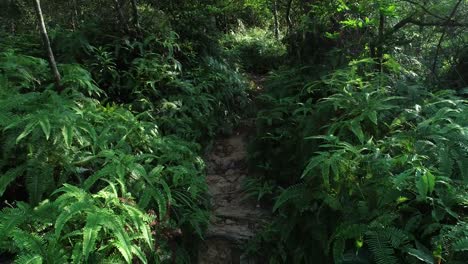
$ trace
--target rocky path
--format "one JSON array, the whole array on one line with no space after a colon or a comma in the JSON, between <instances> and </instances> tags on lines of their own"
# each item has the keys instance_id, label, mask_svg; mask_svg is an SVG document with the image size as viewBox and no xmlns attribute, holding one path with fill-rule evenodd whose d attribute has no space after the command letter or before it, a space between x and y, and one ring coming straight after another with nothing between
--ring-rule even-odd
<instances>
[{"instance_id":1,"label":"rocky path","mask_svg":"<svg viewBox=\"0 0 468 264\"><path fill-rule=\"evenodd\" d=\"M211 202L213 212L211 222L207 231L205 243L200 247L198 263L207 263L211 264L224 263L255 263L254 259L248 259L241 254L241 245L253 236L268 216L268 211L260 208L254 200L245 199L245 194L243 190L243 182L248 175L246 159L247 150L246 149L247 134L246 130L239 129L234 135L216 140L212 149L207 155L206 159L208 172L207 179L210 194L212 198Z\"/></svg>"}]
</instances>

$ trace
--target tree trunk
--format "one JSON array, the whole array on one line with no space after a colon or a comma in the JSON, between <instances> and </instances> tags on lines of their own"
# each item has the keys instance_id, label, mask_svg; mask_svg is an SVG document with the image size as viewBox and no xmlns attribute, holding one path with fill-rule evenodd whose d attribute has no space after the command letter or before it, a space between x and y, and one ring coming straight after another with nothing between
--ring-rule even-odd
<instances>
[{"instance_id":1,"label":"tree trunk","mask_svg":"<svg viewBox=\"0 0 468 264\"><path fill-rule=\"evenodd\" d=\"M61 77L56 64L53 52L51 46L49 38L47 34L46 26L44 21L40 3L40 0L35 0L35 9L38 19L41 35L43 42L43 44L46 50L49 63L51 69L53 74L57 91L61 91L62 90L61 83Z\"/></svg>"},{"instance_id":2,"label":"tree trunk","mask_svg":"<svg viewBox=\"0 0 468 264\"><path fill-rule=\"evenodd\" d=\"M286 18L288 30L288 34L292 32L292 22L291 15L292 1L294 0L289 0L287 5L286 12Z\"/></svg>"},{"instance_id":3,"label":"tree trunk","mask_svg":"<svg viewBox=\"0 0 468 264\"><path fill-rule=\"evenodd\" d=\"M273 6L274 24L274 31L275 37L278 41L279 37L279 30L278 13L278 0L274 0Z\"/></svg>"},{"instance_id":4,"label":"tree trunk","mask_svg":"<svg viewBox=\"0 0 468 264\"><path fill-rule=\"evenodd\" d=\"M72 29L75 31L78 26L79 16L77 0L72 0L71 5L71 17Z\"/></svg>"}]
</instances>

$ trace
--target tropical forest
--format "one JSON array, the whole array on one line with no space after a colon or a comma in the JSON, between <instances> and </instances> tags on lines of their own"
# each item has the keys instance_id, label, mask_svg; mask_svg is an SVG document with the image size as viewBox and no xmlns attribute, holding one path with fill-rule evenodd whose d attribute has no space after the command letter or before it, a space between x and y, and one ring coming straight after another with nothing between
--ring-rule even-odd
<instances>
[{"instance_id":1,"label":"tropical forest","mask_svg":"<svg viewBox=\"0 0 468 264\"><path fill-rule=\"evenodd\" d=\"M468 264L468 0L51 0L0 0L0 264L188 264Z\"/></svg>"}]
</instances>

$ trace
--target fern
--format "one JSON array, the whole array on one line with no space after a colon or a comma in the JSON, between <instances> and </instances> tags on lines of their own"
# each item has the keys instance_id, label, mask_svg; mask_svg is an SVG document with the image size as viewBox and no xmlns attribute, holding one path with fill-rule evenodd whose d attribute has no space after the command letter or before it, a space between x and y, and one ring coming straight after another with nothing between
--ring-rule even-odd
<instances>
[{"instance_id":1,"label":"fern","mask_svg":"<svg viewBox=\"0 0 468 264\"><path fill-rule=\"evenodd\" d=\"M0 216L2 223L0 227L3 235L0 240L11 239L12 243L9 250L22 252L18 257L26 262L29 258L36 259L38 255L44 261L52 259L54 263L62 259L70 258L70 255L64 257L65 250L76 244L81 246L80 254L71 258L78 258L82 261L89 261L92 254L94 258L98 257L95 252L99 246L104 246L107 251L118 252L124 261L130 264L135 256L144 263L148 262L140 247L152 249L153 245L153 237L150 225L152 218L134 206L122 202L114 191L104 189L95 194L90 194L75 186L66 185L57 191L58 197L54 202L41 204L33 211L21 204L19 208L5 209ZM43 229L37 224L38 220L49 226L54 224L55 232L49 228ZM61 212L48 218L42 216L45 210L52 212ZM29 225L35 225L36 228L29 229Z\"/></svg>"},{"instance_id":2,"label":"fern","mask_svg":"<svg viewBox=\"0 0 468 264\"><path fill-rule=\"evenodd\" d=\"M22 255L18 257L17 257L15 261L15 263L20 264L42 264L43 262L43 258L39 255Z\"/></svg>"},{"instance_id":3,"label":"fern","mask_svg":"<svg viewBox=\"0 0 468 264\"><path fill-rule=\"evenodd\" d=\"M0 176L0 197L1 197L7 188L9 184L10 184L15 181L18 177L22 176L23 173L25 168L23 167L25 166L19 166L15 168L7 171L7 172Z\"/></svg>"},{"instance_id":4,"label":"fern","mask_svg":"<svg viewBox=\"0 0 468 264\"><path fill-rule=\"evenodd\" d=\"M297 199L304 199L308 190L307 186L305 184L301 183L290 187L284 190L280 195L276 201L273 207L273 212L284 206L286 203L294 201Z\"/></svg>"},{"instance_id":5,"label":"fern","mask_svg":"<svg viewBox=\"0 0 468 264\"><path fill-rule=\"evenodd\" d=\"M0 237L5 238L11 230L13 230L28 220L30 210L31 210L30 206L24 203L19 203L16 208L6 208L1 211L0 218L1 219L0 224Z\"/></svg>"},{"instance_id":6,"label":"fern","mask_svg":"<svg viewBox=\"0 0 468 264\"><path fill-rule=\"evenodd\" d=\"M453 250L458 251L468 251L468 237L466 237L458 240L453 243Z\"/></svg>"},{"instance_id":7,"label":"fern","mask_svg":"<svg viewBox=\"0 0 468 264\"><path fill-rule=\"evenodd\" d=\"M67 64L69 65L62 65L60 70L64 73L61 81L63 85L69 89L73 92L79 91L88 94L89 96L96 95L98 96L104 92L97 87L91 76L89 72L78 65L73 65Z\"/></svg>"},{"instance_id":8,"label":"fern","mask_svg":"<svg viewBox=\"0 0 468 264\"><path fill-rule=\"evenodd\" d=\"M98 238L98 234L102 227L101 227L99 222L101 218L100 219L99 215L94 213L87 216L86 220L86 224L83 230L83 257L85 261L87 261L90 253L96 248L96 242Z\"/></svg>"},{"instance_id":9,"label":"fern","mask_svg":"<svg viewBox=\"0 0 468 264\"><path fill-rule=\"evenodd\" d=\"M379 264L387 264L398 263L398 259L394 255L395 253L393 249L391 244L386 235L385 235L380 231L372 231L366 234L366 242L367 242L375 260Z\"/></svg>"}]
</instances>

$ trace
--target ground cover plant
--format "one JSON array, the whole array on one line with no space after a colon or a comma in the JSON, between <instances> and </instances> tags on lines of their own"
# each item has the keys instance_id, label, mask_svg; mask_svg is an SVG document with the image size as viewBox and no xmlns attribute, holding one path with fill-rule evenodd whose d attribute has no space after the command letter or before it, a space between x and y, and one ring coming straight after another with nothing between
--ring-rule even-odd
<instances>
[{"instance_id":1,"label":"ground cover plant","mask_svg":"<svg viewBox=\"0 0 468 264\"><path fill-rule=\"evenodd\" d=\"M468 258L468 85L467 50L468 6L465 0L357 0L341 1L269 0L150 1L146 0L46 1L2 0L0 6L0 263L195 263L213 214L204 158L216 146L213 139L242 131L249 134L249 174L244 187L246 196L257 200L255 205L271 212L264 227L242 248L244 256L250 255L260 263L409 263L450 264L465 263Z\"/></svg>"}]
</instances>

